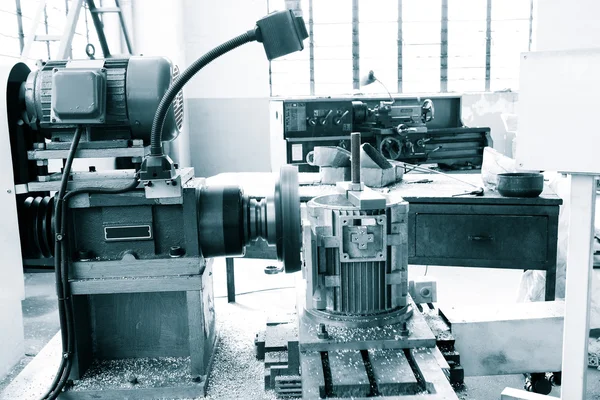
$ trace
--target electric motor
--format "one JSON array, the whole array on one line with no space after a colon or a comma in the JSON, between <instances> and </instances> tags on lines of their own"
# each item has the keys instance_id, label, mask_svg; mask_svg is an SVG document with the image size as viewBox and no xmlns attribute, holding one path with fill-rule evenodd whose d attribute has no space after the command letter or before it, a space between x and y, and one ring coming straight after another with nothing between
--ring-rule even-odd
<instances>
[{"instance_id":1,"label":"electric motor","mask_svg":"<svg viewBox=\"0 0 600 400\"><path fill-rule=\"evenodd\" d=\"M179 71L168 59L161 57L130 57L132 58L97 60L65 60L49 61L43 64L39 70L31 72L21 89L21 99L24 111L23 118L32 128L41 132L46 138L62 141L60 137L71 136L76 125L91 127L89 141L102 140L106 141L122 139L142 139L145 145L149 143L152 123L158 104ZM181 91L173 103L166 119L162 137L165 142L177 138L183 122L183 95Z\"/></svg>"},{"instance_id":2,"label":"electric motor","mask_svg":"<svg viewBox=\"0 0 600 400\"><path fill-rule=\"evenodd\" d=\"M407 229L408 203L400 199L387 199L386 207L378 209L362 209L353 205L342 193L314 198L307 204L308 224L305 228L305 253L307 288L306 310L309 315L331 323L337 321L351 325L369 324L378 325L383 318L389 323L391 318L405 314L407 310L407 264L408 260ZM306 243L312 243L309 248Z\"/></svg>"}]
</instances>

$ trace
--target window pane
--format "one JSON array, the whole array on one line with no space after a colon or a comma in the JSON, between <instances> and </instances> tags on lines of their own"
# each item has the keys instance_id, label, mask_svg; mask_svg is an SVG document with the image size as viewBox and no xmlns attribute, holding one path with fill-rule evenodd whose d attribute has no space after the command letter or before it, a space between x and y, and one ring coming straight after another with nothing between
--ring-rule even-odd
<instances>
[{"instance_id":1,"label":"window pane","mask_svg":"<svg viewBox=\"0 0 600 400\"><path fill-rule=\"evenodd\" d=\"M529 44L530 14L530 2L523 0L501 0L503 1L493 0L492 9L492 31L490 81L490 89L494 91L507 89L518 90L518 84L520 53L528 51Z\"/></svg>"},{"instance_id":2,"label":"window pane","mask_svg":"<svg viewBox=\"0 0 600 400\"><path fill-rule=\"evenodd\" d=\"M486 33L487 1L479 0L449 0L448 9L448 91L452 92L475 91L483 91L485 87L485 67Z\"/></svg>"},{"instance_id":3,"label":"window pane","mask_svg":"<svg viewBox=\"0 0 600 400\"><path fill-rule=\"evenodd\" d=\"M403 59L402 63L403 85L403 92L407 93L416 92L438 92L440 88L441 14L441 0L405 0L402 4Z\"/></svg>"},{"instance_id":4,"label":"window pane","mask_svg":"<svg viewBox=\"0 0 600 400\"><path fill-rule=\"evenodd\" d=\"M359 7L360 77L365 77L372 69L377 78L382 84L376 82L360 89L361 93L384 94L388 93L383 85L391 92L397 92L398 80L398 41L398 0L380 0L376 2L365 0L359 0Z\"/></svg>"}]
</instances>

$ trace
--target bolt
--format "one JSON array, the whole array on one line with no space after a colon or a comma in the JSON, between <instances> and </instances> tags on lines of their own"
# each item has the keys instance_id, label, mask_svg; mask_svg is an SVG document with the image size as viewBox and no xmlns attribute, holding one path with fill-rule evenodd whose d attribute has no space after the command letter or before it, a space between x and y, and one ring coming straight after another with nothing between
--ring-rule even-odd
<instances>
[{"instance_id":1,"label":"bolt","mask_svg":"<svg viewBox=\"0 0 600 400\"><path fill-rule=\"evenodd\" d=\"M139 383L139 382L138 378L134 375L130 375L128 379L128 382L134 385Z\"/></svg>"},{"instance_id":2,"label":"bolt","mask_svg":"<svg viewBox=\"0 0 600 400\"><path fill-rule=\"evenodd\" d=\"M56 122L56 118L52 118L51 121L51 122L55 123Z\"/></svg>"},{"instance_id":3,"label":"bolt","mask_svg":"<svg viewBox=\"0 0 600 400\"><path fill-rule=\"evenodd\" d=\"M53 68L53 72L56 72L54 73L58 72L58 69L57 68Z\"/></svg>"},{"instance_id":4,"label":"bolt","mask_svg":"<svg viewBox=\"0 0 600 400\"><path fill-rule=\"evenodd\" d=\"M318 326L318 330L317 334L318 338L324 340L329 338L328 332L327 332L325 324L321 323Z\"/></svg>"},{"instance_id":5,"label":"bolt","mask_svg":"<svg viewBox=\"0 0 600 400\"><path fill-rule=\"evenodd\" d=\"M78 256L80 261L90 261L94 256L92 252L87 250L79 250L78 252Z\"/></svg>"},{"instance_id":6,"label":"bolt","mask_svg":"<svg viewBox=\"0 0 600 400\"><path fill-rule=\"evenodd\" d=\"M153 185L152 181L146 181L145 183L144 181L144 186L148 187L152 187Z\"/></svg>"},{"instance_id":7,"label":"bolt","mask_svg":"<svg viewBox=\"0 0 600 400\"><path fill-rule=\"evenodd\" d=\"M11 189L7 189L7 193L10 193L8 194L12 193L12 190Z\"/></svg>"},{"instance_id":8,"label":"bolt","mask_svg":"<svg viewBox=\"0 0 600 400\"><path fill-rule=\"evenodd\" d=\"M400 335L406 337L407 337L410 335L410 331L407 326L407 322L402 322L401 324Z\"/></svg>"},{"instance_id":9,"label":"bolt","mask_svg":"<svg viewBox=\"0 0 600 400\"><path fill-rule=\"evenodd\" d=\"M170 181L172 186L176 186L177 185L177 181L174 179L173 179Z\"/></svg>"},{"instance_id":10,"label":"bolt","mask_svg":"<svg viewBox=\"0 0 600 400\"><path fill-rule=\"evenodd\" d=\"M178 258L183 256L185 254L185 250L179 246L171 246L170 249L169 253L170 257L174 258Z\"/></svg>"},{"instance_id":11,"label":"bolt","mask_svg":"<svg viewBox=\"0 0 600 400\"><path fill-rule=\"evenodd\" d=\"M202 378L199 376L194 376L192 379L192 381L197 383L201 382Z\"/></svg>"}]
</instances>

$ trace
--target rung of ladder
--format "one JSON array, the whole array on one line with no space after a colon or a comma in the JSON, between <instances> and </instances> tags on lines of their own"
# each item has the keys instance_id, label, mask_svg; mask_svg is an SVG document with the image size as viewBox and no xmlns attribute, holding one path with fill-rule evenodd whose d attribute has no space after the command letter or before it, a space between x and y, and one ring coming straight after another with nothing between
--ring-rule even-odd
<instances>
[{"instance_id":1,"label":"rung of ladder","mask_svg":"<svg viewBox=\"0 0 600 400\"><path fill-rule=\"evenodd\" d=\"M35 35L34 41L60 41L61 39L61 35Z\"/></svg>"},{"instance_id":2,"label":"rung of ladder","mask_svg":"<svg viewBox=\"0 0 600 400\"><path fill-rule=\"evenodd\" d=\"M120 8L118 7L97 7L93 9L90 9L90 12L95 13L118 13L122 12Z\"/></svg>"}]
</instances>

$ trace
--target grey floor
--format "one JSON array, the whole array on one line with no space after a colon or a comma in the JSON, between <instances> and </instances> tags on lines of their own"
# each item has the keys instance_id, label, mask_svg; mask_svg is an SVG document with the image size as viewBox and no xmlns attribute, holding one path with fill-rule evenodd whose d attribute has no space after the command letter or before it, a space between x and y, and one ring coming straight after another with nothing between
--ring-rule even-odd
<instances>
[{"instance_id":1,"label":"grey floor","mask_svg":"<svg viewBox=\"0 0 600 400\"><path fill-rule=\"evenodd\" d=\"M262 271L266 263L259 260L236 260L236 293L252 292L238 295L236 304L228 304L226 298L226 280L224 260L216 260L214 269L215 302L221 338L210 380L208 395L210 399L273 399L273 394L262 391L262 366L254 357L253 337L256 332L263 327L267 317L293 311L295 299L295 276L285 275L265 275ZM438 304L502 303L515 301L521 271L463 268L429 267L426 273L438 279ZM10 375L0 381L0 392L40 350L59 329L54 290L54 276L50 273L26 273L26 296L23 307L26 342L26 354ZM466 378L466 390L459 393L459 397L464 400L484 400L499 399L501 391L506 387L522 388L523 376L509 376ZM588 400L600 400L600 371L588 368ZM423 267L412 266L409 273L422 276L427 270ZM560 388L553 388L552 396L560 397ZM543 351L543 349L532 349L532 351Z\"/></svg>"}]
</instances>

